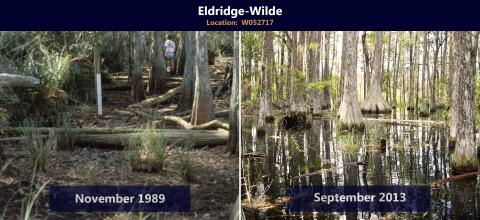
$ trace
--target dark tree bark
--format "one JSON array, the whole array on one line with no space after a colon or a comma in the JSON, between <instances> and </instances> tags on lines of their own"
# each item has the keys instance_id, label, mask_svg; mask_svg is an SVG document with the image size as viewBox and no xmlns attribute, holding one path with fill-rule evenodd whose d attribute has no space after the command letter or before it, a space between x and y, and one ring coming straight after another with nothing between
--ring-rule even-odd
<instances>
[{"instance_id":1,"label":"dark tree bark","mask_svg":"<svg viewBox=\"0 0 480 220\"><path fill-rule=\"evenodd\" d=\"M198 125L206 123L213 120L215 118L214 114L213 103L213 97L208 70L208 55L207 48L206 31L195 31L194 37L195 55L195 86L191 122L192 125Z\"/></svg>"},{"instance_id":2,"label":"dark tree bark","mask_svg":"<svg viewBox=\"0 0 480 220\"><path fill-rule=\"evenodd\" d=\"M229 137L227 145L227 152L233 154L237 154L239 146L239 112L238 113L239 107L239 88L240 84L239 80L240 76L240 67L239 63L240 57L240 32L235 30L234 35L234 44L233 71L232 90L230 99L229 128Z\"/></svg>"},{"instance_id":3,"label":"dark tree bark","mask_svg":"<svg viewBox=\"0 0 480 220\"><path fill-rule=\"evenodd\" d=\"M450 138L453 138L456 142L454 153L451 156L452 168L459 173L467 172L478 168L478 163L476 155L476 147L474 141L474 126L473 103L475 79L475 75L471 66L472 62L472 39L469 32L453 32L453 43L454 73L452 81L452 116L450 122Z\"/></svg>"},{"instance_id":4,"label":"dark tree bark","mask_svg":"<svg viewBox=\"0 0 480 220\"><path fill-rule=\"evenodd\" d=\"M369 54L368 49L366 42L366 39L367 33L365 30L362 35L362 45L364 57L364 80L364 99L366 99L367 95L368 88L370 79L370 75L371 71Z\"/></svg>"},{"instance_id":5,"label":"dark tree bark","mask_svg":"<svg viewBox=\"0 0 480 220\"><path fill-rule=\"evenodd\" d=\"M165 62L162 49L164 40L162 36L164 35L163 32L154 32L153 37L153 51L152 64L149 82L148 91L149 94L158 93L163 93L166 89L165 85L166 83L166 71Z\"/></svg>"},{"instance_id":6,"label":"dark tree bark","mask_svg":"<svg viewBox=\"0 0 480 220\"><path fill-rule=\"evenodd\" d=\"M183 71L183 76L182 87L178 104L178 110L183 111L192 109L194 92L195 80L195 49L193 40L194 38L194 34L191 30L185 33L185 41L184 45L185 49L185 65Z\"/></svg>"},{"instance_id":7,"label":"dark tree bark","mask_svg":"<svg viewBox=\"0 0 480 220\"><path fill-rule=\"evenodd\" d=\"M341 75L345 76L343 92L340 106L339 111L340 118L339 122L347 126L357 126L362 124L362 115L358 101L357 88L357 44L358 32L352 31L343 32L342 54L341 71Z\"/></svg>"},{"instance_id":8,"label":"dark tree bark","mask_svg":"<svg viewBox=\"0 0 480 220\"><path fill-rule=\"evenodd\" d=\"M177 51L177 60L175 69L175 73L179 75L183 75L184 68L185 64L186 52L185 48L186 36L186 32L182 31L180 34L180 38Z\"/></svg>"},{"instance_id":9,"label":"dark tree bark","mask_svg":"<svg viewBox=\"0 0 480 220\"><path fill-rule=\"evenodd\" d=\"M133 100L134 102L138 102L142 101L146 98L143 80L143 76L141 68L141 66L143 62L144 54L143 55L144 49L144 45L141 43L145 42L142 38L144 37L142 33L138 32L134 32L133 42L134 40L133 46L134 44L133 53L133 62L132 85L132 94Z\"/></svg>"}]
</instances>

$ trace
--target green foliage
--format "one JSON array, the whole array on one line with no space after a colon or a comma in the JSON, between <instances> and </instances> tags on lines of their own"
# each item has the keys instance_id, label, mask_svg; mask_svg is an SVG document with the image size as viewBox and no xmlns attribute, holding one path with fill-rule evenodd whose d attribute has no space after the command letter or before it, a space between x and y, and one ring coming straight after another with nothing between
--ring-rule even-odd
<instances>
[{"instance_id":1,"label":"green foliage","mask_svg":"<svg viewBox=\"0 0 480 220\"><path fill-rule=\"evenodd\" d=\"M211 31L213 32L208 32L207 43L208 50L218 52L225 56L233 56L233 32L229 31Z\"/></svg>"},{"instance_id":2,"label":"green foliage","mask_svg":"<svg viewBox=\"0 0 480 220\"><path fill-rule=\"evenodd\" d=\"M41 86L48 91L55 91L61 89L68 73L71 58L70 55L63 52L50 51L43 46L41 44L38 49L41 51L41 55L34 57L34 55L30 54L28 56L21 67L21 72L34 76L40 79Z\"/></svg>"},{"instance_id":3,"label":"green foliage","mask_svg":"<svg viewBox=\"0 0 480 220\"><path fill-rule=\"evenodd\" d=\"M149 172L151 172L163 169L164 163L166 157L166 153L167 139L162 136L158 136L156 133L154 123L148 123L147 127L144 132L137 137L131 138L128 143L127 158L131 165L134 170L143 170Z\"/></svg>"},{"instance_id":4,"label":"green foliage","mask_svg":"<svg viewBox=\"0 0 480 220\"><path fill-rule=\"evenodd\" d=\"M0 108L0 120L3 119L4 119L8 118L8 114L7 110L1 107Z\"/></svg>"},{"instance_id":5,"label":"green foliage","mask_svg":"<svg viewBox=\"0 0 480 220\"><path fill-rule=\"evenodd\" d=\"M317 81L308 83L307 88L310 90L315 90L319 91L322 90L327 87L332 85L332 80L321 80Z\"/></svg>"}]
</instances>

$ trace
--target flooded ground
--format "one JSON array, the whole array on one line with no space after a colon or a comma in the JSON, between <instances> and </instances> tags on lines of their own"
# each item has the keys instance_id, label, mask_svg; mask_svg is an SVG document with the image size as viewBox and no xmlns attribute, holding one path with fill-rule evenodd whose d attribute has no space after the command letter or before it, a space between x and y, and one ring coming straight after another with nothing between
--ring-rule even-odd
<instances>
[{"instance_id":1,"label":"flooded ground","mask_svg":"<svg viewBox=\"0 0 480 220\"><path fill-rule=\"evenodd\" d=\"M480 219L480 192L477 187L478 177L467 178L433 186L431 190L431 211L426 213L296 213L288 211L287 204L290 184L328 185L332 186L355 185L361 186L372 185L430 185L434 181L450 177L452 175L449 161L448 134L446 125L426 123L380 123L376 121L368 121L364 132L352 133L338 130L335 120L327 117L314 119L310 128L298 130L285 130L278 119L267 128L265 136L258 136L254 120L244 115L242 134L242 203L248 219L375 219L413 219ZM386 118L416 119L416 117L397 112ZM434 117L421 119L441 121ZM435 117L445 117L440 114Z\"/></svg>"}]
</instances>

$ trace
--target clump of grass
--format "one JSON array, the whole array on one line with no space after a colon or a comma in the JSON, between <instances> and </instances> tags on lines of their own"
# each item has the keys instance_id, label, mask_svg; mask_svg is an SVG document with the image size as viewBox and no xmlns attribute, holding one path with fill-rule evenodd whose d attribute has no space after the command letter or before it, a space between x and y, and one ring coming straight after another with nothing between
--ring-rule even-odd
<instances>
[{"instance_id":1,"label":"clump of grass","mask_svg":"<svg viewBox=\"0 0 480 220\"><path fill-rule=\"evenodd\" d=\"M47 181L40 186L36 188L36 179L35 181L37 167L34 167L31 182L30 181L29 191L25 199L22 203L21 212L21 219L26 220L32 219L31 217L33 210L33 208L36 202L39 197L40 193L44 190L48 183L48 181Z\"/></svg>"},{"instance_id":2,"label":"clump of grass","mask_svg":"<svg viewBox=\"0 0 480 220\"><path fill-rule=\"evenodd\" d=\"M347 133L338 135L336 138L340 146L347 154L351 154L358 150L361 143L361 140L358 135L355 134L351 132Z\"/></svg>"},{"instance_id":3,"label":"clump of grass","mask_svg":"<svg viewBox=\"0 0 480 220\"><path fill-rule=\"evenodd\" d=\"M31 121L27 121L22 129L23 136L25 137L24 146L28 149L30 157L32 164L32 168L36 168L39 172L45 172L47 169L47 163L49 152L46 142L42 136L40 131L37 127L35 123Z\"/></svg>"},{"instance_id":4,"label":"clump of grass","mask_svg":"<svg viewBox=\"0 0 480 220\"><path fill-rule=\"evenodd\" d=\"M176 153L177 158L182 176L185 181L190 182L193 180L193 165L192 161L189 156L188 151L192 148L193 144L188 144L184 147L181 147L177 148Z\"/></svg>"},{"instance_id":5,"label":"clump of grass","mask_svg":"<svg viewBox=\"0 0 480 220\"><path fill-rule=\"evenodd\" d=\"M80 120L83 122L86 121L87 118L89 114L90 108L88 105L84 104L82 104L79 109Z\"/></svg>"},{"instance_id":6,"label":"clump of grass","mask_svg":"<svg viewBox=\"0 0 480 220\"><path fill-rule=\"evenodd\" d=\"M166 156L166 152L167 140L164 136L159 135L155 132L155 128L152 123L148 123L147 127L144 132L136 137L131 138L128 143L127 157L131 165L133 170L136 170L150 172L154 172L163 169L164 163Z\"/></svg>"}]
</instances>

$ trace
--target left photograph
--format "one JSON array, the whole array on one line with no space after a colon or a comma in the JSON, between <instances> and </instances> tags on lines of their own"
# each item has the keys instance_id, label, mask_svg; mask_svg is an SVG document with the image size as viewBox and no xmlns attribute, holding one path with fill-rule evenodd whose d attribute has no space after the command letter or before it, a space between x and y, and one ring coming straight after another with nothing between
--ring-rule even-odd
<instances>
[{"instance_id":1,"label":"left photograph","mask_svg":"<svg viewBox=\"0 0 480 220\"><path fill-rule=\"evenodd\" d=\"M238 155L239 139L239 32L172 31L104 32L83 32L0 32L0 219L41 219L56 218L123 219L234 219L239 206L236 200L239 194L239 160ZM189 191L183 211L153 212L139 208L117 212L91 212L87 210L67 212L52 210L52 186L161 186L184 186Z\"/></svg>"}]
</instances>

